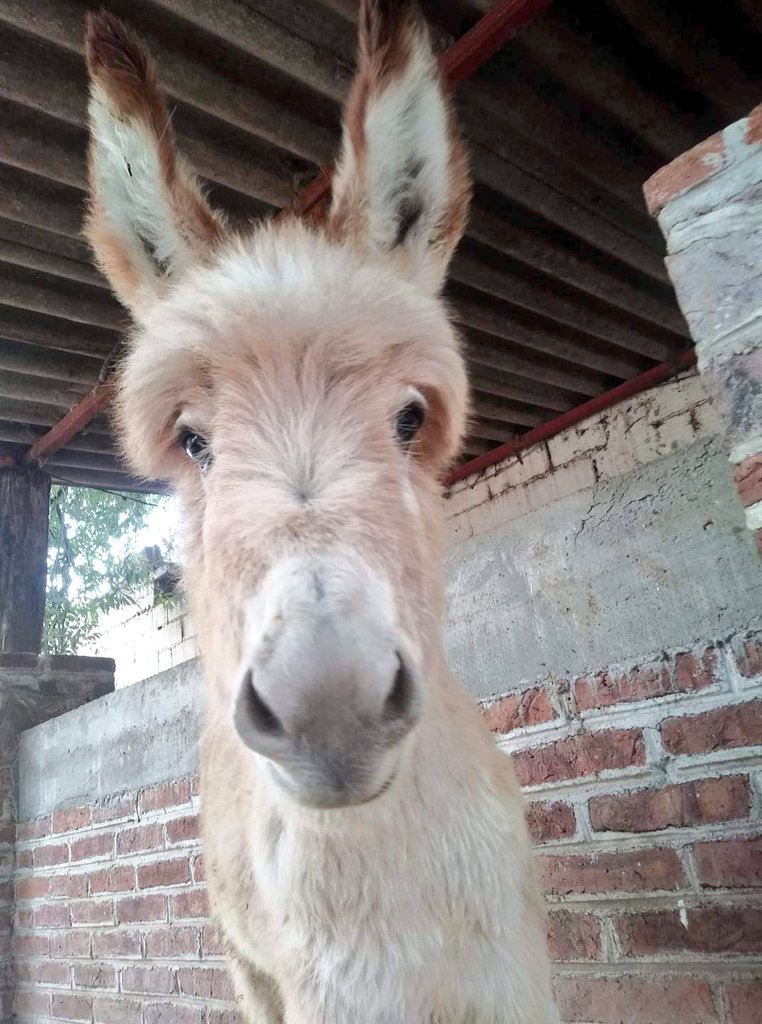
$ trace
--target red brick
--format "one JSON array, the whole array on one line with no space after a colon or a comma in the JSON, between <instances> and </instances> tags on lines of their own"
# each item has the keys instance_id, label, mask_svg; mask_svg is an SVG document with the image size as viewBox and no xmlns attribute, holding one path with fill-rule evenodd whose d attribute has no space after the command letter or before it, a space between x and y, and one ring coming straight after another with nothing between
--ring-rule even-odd
<instances>
[{"instance_id":1,"label":"red brick","mask_svg":"<svg viewBox=\"0 0 762 1024\"><path fill-rule=\"evenodd\" d=\"M207 924L202 928L201 935L201 944L202 954L204 958L212 958L224 956L227 951L227 947L218 930L213 924Z\"/></svg>"},{"instance_id":2,"label":"red brick","mask_svg":"<svg viewBox=\"0 0 762 1024\"><path fill-rule=\"evenodd\" d=\"M758 980L731 982L725 986L725 998L726 1024L759 1024L760 1007L762 1003L762 981Z\"/></svg>"},{"instance_id":3,"label":"red brick","mask_svg":"<svg viewBox=\"0 0 762 1024\"><path fill-rule=\"evenodd\" d=\"M33 863L35 867L47 867L57 865L68 862L69 857L68 846L65 844L54 844L41 846L33 850Z\"/></svg>"},{"instance_id":4,"label":"red brick","mask_svg":"<svg viewBox=\"0 0 762 1024\"><path fill-rule=\"evenodd\" d=\"M140 933L120 929L116 931L102 932L95 933L92 938L92 950L94 958L142 958L141 938Z\"/></svg>"},{"instance_id":5,"label":"red brick","mask_svg":"<svg viewBox=\"0 0 762 1024\"><path fill-rule=\"evenodd\" d=\"M517 694L510 694L482 708L483 713L488 725L493 732L505 733L514 729L546 722L556 717L555 712L550 703L547 692L544 688L532 688Z\"/></svg>"},{"instance_id":6,"label":"red brick","mask_svg":"<svg viewBox=\"0 0 762 1024\"><path fill-rule=\"evenodd\" d=\"M191 777L191 792L192 796L200 796L200 779L198 775L194 775L196 776Z\"/></svg>"},{"instance_id":7,"label":"red brick","mask_svg":"<svg viewBox=\"0 0 762 1024\"><path fill-rule=\"evenodd\" d=\"M526 810L526 818L530 833L534 842L539 843L566 838L574 835L576 831L576 820L573 808L569 805L560 801L552 802L538 802L528 803Z\"/></svg>"},{"instance_id":8,"label":"red brick","mask_svg":"<svg viewBox=\"0 0 762 1024\"><path fill-rule=\"evenodd\" d=\"M191 798L191 782L189 778L178 781L161 784L142 791L138 798L138 808L141 815L150 812L188 804Z\"/></svg>"},{"instance_id":9,"label":"red brick","mask_svg":"<svg viewBox=\"0 0 762 1024\"><path fill-rule=\"evenodd\" d=\"M762 454L755 454L734 467L733 476L737 492L742 505L746 507L762 500Z\"/></svg>"},{"instance_id":10,"label":"red brick","mask_svg":"<svg viewBox=\"0 0 762 1024\"><path fill-rule=\"evenodd\" d=\"M160 824L151 824L128 829L117 836L117 854L121 855L150 850L162 849L164 845L163 829Z\"/></svg>"},{"instance_id":11,"label":"red brick","mask_svg":"<svg viewBox=\"0 0 762 1024\"><path fill-rule=\"evenodd\" d=\"M132 866L118 866L89 874L89 890L92 895L106 892L129 892L135 890L135 874Z\"/></svg>"},{"instance_id":12,"label":"red brick","mask_svg":"<svg viewBox=\"0 0 762 1024\"><path fill-rule=\"evenodd\" d=\"M164 860L140 865L137 870L138 888L142 889L173 886L188 883L190 879L190 865L187 857L182 859Z\"/></svg>"},{"instance_id":13,"label":"red brick","mask_svg":"<svg viewBox=\"0 0 762 1024\"><path fill-rule=\"evenodd\" d=\"M672 199L708 179L724 166L725 143L721 133L717 133L679 156L654 174L645 182L643 189L648 210L655 218Z\"/></svg>"},{"instance_id":14,"label":"red brick","mask_svg":"<svg viewBox=\"0 0 762 1024\"><path fill-rule=\"evenodd\" d=\"M600 935L600 922L593 914L577 913L564 910L550 912L548 916L548 948L552 961L598 960L601 954Z\"/></svg>"},{"instance_id":15,"label":"red brick","mask_svg":"<svg viewBox=\"0 0 762 1024\"><path fill-rule=\"evenodd\" d=\"M109 965L101 964L83 964L72 967L72 979L74 988L95 989L117 989L117 976L115 968Z\"/></svg>"},{"instance_id":16,"label":"red brick","mask_svg":"<svg viewBox=\"0 0 762 1024\"><path fill-rule=\"evenodd\" d=\"M661 726L661 734L663 745L668 752L675 755L707 753L714 750L735 748L762 744L762 699L730 706L691 716L667 719Z\"/></svg>"},{"instance_id":17,"label":"red brick","mask_svg":"<svg viewBox=\"0 0 762 1024\"><path fill-rule=\"evenodd\" d=\"M749 678L762 674L762 642L757 636L735 641L733 645L733 651L739 671L744 677Z\"/></svg>"},{"instance_id":18,"label":"red brick","mask_svg":"<svg viewBox=\"0 0 762 1024\"><path fill-rule=\"evenodd\" d=\"M693 854L699 880L703 886L710 888L734 888L762 886L762 837L751 839L738 839L722 841L697 843L694 847Z\"/></svg>"},{"instance_id":19,"label":"red brick","mask_svg":"<svg viewBox=\"0 0 762 1024\"><path fill-rule=\"evenodd\" d=\"M33 919L35 928L45 929L66 928L70 927L70 918L68 905L60 903L55 904L48 904L35 909Z\"/></svg>"},{"instance_id":20,"label":"red brick","mask_svg":"<svg viewBox=\"0 0 762 1024\"><path fill-rule=\"evenodd\" d=\"M234 994L227 969L213 967L215 968L180 967L177 972L178 976L179 991L185 995L217 999L232 999Z\"/></svg>"},{"instance_id":21,"label":"red brick","mask_svg":"<svg viewBox=\"0 0 762 1024\"><path fill-rule=\"evenodd\" d=\"M176 1004L158 1003L145 1006L144 1017L145 1024L204 1024L206 1019L203 1008L198 1006L180 1006Z\"/></svg>"},{"instance_id":22,"label":"red brick","mask_svg":"<svg viewBox=\"0 0 762 1024\"><path fill-rule=\"evenodd\" d=\"M155 995L173 993L175 989L174 980L174 970L168 967L155 966L134 966L126 967L121 970L121 988L123 992Z\"/></svg>"},{"instance_id":23,"label":"red brick","mask_svg":"<svg viewBox=\"0 0 762 1024\"><path fill-rule=\"evenodd\" d=\"M701 662L690 652L678 653L674 659L674 682L677 689L681 692L691 692L703 689L711 685L716 681L717 659L716 651L711 648L704 652Z\"/></svg>"},{"instance_id":24,"label":"red brick","mask_svg":"<svg viewBox=\"0 0 762 1024\"><path fill-rule=\"evenodd\" d=\"M207 918L209 914L208 897L205 889L198 888L170 897L171 919Z\"/></svg>"},{"instance_id":25,"label":"red brick","mask_svg":"<svg viewBox=\"0 0 762 1024\"><path fill-rule=\"evenodd\" d=\"M648 955L661 952L729 953L750 954L762 952L762 907L713 906L686 909L681 913L675 909L623 915L613 919L624 955Z\"/></svg>"},{"instance_id":26,"label":"red brick","mask_svg":"<svg viewBox=\"0 0 762 1024\"><path fill-rule=\"evenodd\" d=\"M747 778L742 776L714 778L666 786L659 789L649 789L592 797L589 802L590 821L594 831L642 832L736 820L748 816L751 800Z\"/></svg>"},{"instance_id":27,"label":"red brick","mask_svg":"<svg viewBox=\"0 0 762 1024\"><path fill-rule=\"evenodd\" d=\"M31 930L33 927L33 910L30 908L20 908L16 907L15 914L16 928L24 930Z\"/></svg>"},{"instance_id":28,"label":"red brick","mask_svg":"<svg viewBox=\"0 0 762 1024\"><path fill-rule=\"evenodd\" d=\"M121 796L106 799L92 808L92 820L94 824L99 824L130 819L134 820L137 816L136 800L135 796Z\"/></svg>"},{"instance_id":29,"label":"red brick","mask_svg":"<svg viewBox=\"0 0 762 1024\"><path fill-rule=\"evenodd\" d=\"M114 916L113 905L110 901L104 900L99 901L93 900L82 900L71 903L71 916L73 925L84 924L100 925L113 923Z\"/></svg>"},{"instance_id":30,"label":"red brick","mask_svg":"<svg viewBox=\"0 0 762 1024\"><path fill-rule=\"evenodd\" d=\"M33 864L33 855L32 850L16 850L16 870L27 870L32 868Z\"/></svg>"},{"instance_id":31,"label":"red brick","mask_svg":"<svg viewBox=\"0 0 762 1024\"><path fill-rule=\"evenodd\" d=\"M751 146L762 142L762 105L758 105L749 113L746 119L744 138L745 144Z\"/></svg>"},{"instance_id":32,"label":"red brick","mask_svg":"<svg viewBox=\"0 0 762 1024\"><path fill-rule=\"evenodd\" d=\"M117 905L117 916L120 924L140 922L147 922L161 920L166 920L166 913L165 896L158 894L152 894L126 898L119 901Z\"/></svg>"},{"instance_id":33,"label":"red brick","mask_svg":"<svg viewBox=\"0 0 762 1024\"><path fill-rule=\"evenodd\" d=\"M51 831L51 818L48 816L29 822L20 822L17 826L17 841L22 842L39 839L49 836Z\"/></svg>"},{"instance_id":34,"label":"red brick","mask_svg":"<svg viewBox=\"0 0 762 1024\"><path fill-rule=\"evenodd\" d=\"M611 706L620 703L636 702L663 696L676 692L687 692L706 688L716 682L717 655L713 648L707 648L699 659L693 652L680 652L671 659L664 659L660 662L635 667L626 671L607 671L576 679L574 686L575 702L581 711Z\"/></svg>"},{"instance_id":35,"label":"red brick","mask_svg":"<svg viewBox=\"0 0 762 1024\"><path fill-rule=\"evenodd\" d=\"M547 855L538 857L540 872L547 893L558 895L573 893L638 892L665 890L670 891L682 886L685 880L679 859L674 850L663 848L654 848L617 853L603 853L596 855Z\"/></svg>"},{"instance_id":36,"label":"red brick","mask_svg":"<svg viewBox=\"0 0 762 1024\"><path fill-rule=\"evenodd\" d=\"M50 954L54 957L85 958L90 957L90 933L85 931L78 932L72 931L68 932L58 932L50 937Z\"/></svg>"},{"instance_id":37,"label":"red brick","mask_svg":"<svg viewBox=\"0 0 762 1024\"><path fill-rule=\"evenodd\" d=\"M197 927L173 926L145 932L146 956L149 959L159 958L166 959L182 956L193 956L198 958L200 951L200 934Z\"/></svg>"},{"instance_id":38,"label":"red brick","mask_svg":"<svg viewBox=\"0 0 762 1024\"><path fill-rule=\"evenodd\" d=\"M93 1010L93 1018L96 1024L143 1024L142 1005L140 1001L128 1001L128 997L120 996L117 1000L103 999L95 999Z\"/></svg>"},{"instance_id":39,"label":"red brick","mask_svg":"<svg viewBox=\"0 0 762 1024\"><path fill-rule=\"evenodd\" d=\"M586 1022L590 1024L688 1024L717 1024L718 1020L708 983L702 979L660 975L654 976L626 976L611 978L582 976L557 978L555 988L562 1019L566 1022Z\"/></svg>"},{"instance_id":40,"label":"red brick","mask_svg":"<svg viewBox=\"0 0 762 1024\"><path fill-rule=\"evenodd\" d=\"M574 695L577 706L581 711L610 706L617 703L638 701L664 695L672 691L668 666L662 663L655 665L634 668L626 672L601 672L594 675L576 679L574 686Z\"/></svg>"},{"instance_id":41,"label":"red brick","mask_svg":"<svg viewBox=\"0 0 762 1024\"><path fill-rule=\"evenodd\" d=\"M86 827L92 822L92 810L88 807L78 807L65 810L61 810L55 811L52 817L52 832L55 834L78 830Z\"/></svg>"},{"instance_id":42,"label":"red brick","mask_svg":"<svg viewBox=\"0 0 762 1024\"><path fill-rule=\"evenodd\" d=\"M645 761L645 751L641 731L636 729L584 733L544 746L521 751L513 755L513 761L520 784L526 786L593 775L605 770L643 765Z\"/></svg>"},{"instance_id":43,"label":"red brick","mask_svg":"<svg viewBox=\"0 0 762 1024\"><path fill-rule=\"evenodd\" d=\"M28 877L16 881L15 886L16 899L20 901L39 898L48 895L49 889L49 883L47 878L41 877Z\"/></svg>"},{"instance_id":44,"label":"red brick","mask_svg":"<svg viewBox=\"0 0 762 1024\"><path fill-rule=\"evenodd\" d=\"M39 935L29 935L15 934L13 937L13 948L17 956L47 956L50 950L50 943L47 937Z\"/></svg>"},{"instance_id":45,"label":"red brick","mask_svg":"<svg viewBox=\"0 0 762 1024\"><path fill-rule=\"evenodd\" d=\"M76 1021L90 1021L92 1013L92 1000L90 996L75 994L61 994L53 993L51 1003L51 1016L57 1019Z\"/></svg>"},{"instance_id":46,"label":"red brick","mask_svg":"<svg viewBox=\"0 0 762 1024\"><path fill-rule=\"evenodd\" d=\"M92 835L71 842L71 860L75 862L98 858L112 858L114 849L114 833L109 832Z\"/></svg>"},{"instance_id":47,"label":"red brick","mask_svg":"<svg viewBox=\"0 0 762 1024\"><path fill-rule=\"evenodd\" d=\"M166 830L168 841L172 844L184 843L191 841L195 841L199 838L198 815L189 815L166 823Z\"/></svg>"},{"instance_id":48,"label":"red brick","mask_svg":"<svg viewBox=\"0 0 762 1024\"><path fill-rule=\"evenodd\" d=\"M52 898L59 897L80 898L87 895L87 876L84 874L69 874L65 875L57 875L49 878L49 893Z\"/></svg>"},{"instance_id":49,"label":"red brick","mask_svg":"<svg viewBox=\"0 0 762 1024\"><path fill-rule=\"evenodd\" d=\"M23 1014L33 1016L47 1016L50 1004L50 997L46 994L29 991L23 991L16 993L14 1007L17 1014Z\"/></svg>"},{"instance_id":50,"label":"red brick","mask_svg":"<svg viewBox=\"0 0 762 1024\"><path fill-rule=\"evenodd\" d=\"M62 985L68 988L70 976L69 966L65 963L47 960L37 961L27 961L19 960L16 964L16 975L17 981L32 984Z\"/></svg>"}]
</instances>

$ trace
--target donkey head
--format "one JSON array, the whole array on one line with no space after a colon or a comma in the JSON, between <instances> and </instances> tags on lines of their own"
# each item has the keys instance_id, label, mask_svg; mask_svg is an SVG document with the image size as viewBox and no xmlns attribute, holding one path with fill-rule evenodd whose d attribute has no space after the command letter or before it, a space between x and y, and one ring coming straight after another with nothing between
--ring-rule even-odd
<instances>
[{"instance_id":1,"label":"donkey head","mask_svg":"<svg viewBox=\"0 0 762 1024\"><path fill-rule=\"evenodd\" d=\"M184 507L186 583L213 692L210 715L229 717L240 740L260 759L274 785L302 803L322 808L362 802L379 794L403 766L437 668L440 604L437 477L456 453L466 414L466 382L458 344L439 296L450 256L463 231L470 192L466 163L424 24L414 4L403 0L367 0L361 5L358 71L346 106L343 140L329 211L320 227L285 218L239 237L211 210L177 150L156 70L140 42L118 21L105 13L89 17L86 55L91 81L90 203L86 230L100 266L136 322L119 376L116 421L124 455L136 474L170 480Z\"/></svg>"}]
</instances>

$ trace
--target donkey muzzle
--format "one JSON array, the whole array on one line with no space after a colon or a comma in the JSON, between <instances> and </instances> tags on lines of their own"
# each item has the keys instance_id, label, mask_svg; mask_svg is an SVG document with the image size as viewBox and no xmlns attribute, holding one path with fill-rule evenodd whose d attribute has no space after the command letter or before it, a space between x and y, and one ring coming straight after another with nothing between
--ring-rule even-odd
<instances>
[{"instance_id":1,"label":"donkey muzzle","mask_svg":"<svg viewBox=\"0 0 762 1024\"><path fill-rule=\"evenodd\" d=\"M267 760L273 780L298 802L316 807L337 807L366 802L387 790L397 766L400 744L421 716L422 686L416 666L394 624L388 587L356 562L315 562L293 561L270 572L252 606L248 631L251 641L233 704L233 726L245 746Z\"/></svg>"}]
</instances>

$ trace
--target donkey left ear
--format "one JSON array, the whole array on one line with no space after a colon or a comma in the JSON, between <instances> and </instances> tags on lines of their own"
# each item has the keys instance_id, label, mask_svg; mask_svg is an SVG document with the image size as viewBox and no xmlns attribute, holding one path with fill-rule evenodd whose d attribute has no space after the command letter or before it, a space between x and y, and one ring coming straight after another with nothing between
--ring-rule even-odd
<instances>
[{"instance_id":1,"label":"donkey left ear","mask_svg":"<svg viewBox=\"0 0 762 1024\"><path fill-rule=\"evenodd\" d=\"M329 225L336 233L368 249L389 254L405 273L431 294L442 288L451 256L465 229L471 186L465 150L456 129L453 110L432 50L428 28L415 2L408 0L361 0L358 67L345 110L341 156L334 179Z\"/></svg>"}]
</instances>

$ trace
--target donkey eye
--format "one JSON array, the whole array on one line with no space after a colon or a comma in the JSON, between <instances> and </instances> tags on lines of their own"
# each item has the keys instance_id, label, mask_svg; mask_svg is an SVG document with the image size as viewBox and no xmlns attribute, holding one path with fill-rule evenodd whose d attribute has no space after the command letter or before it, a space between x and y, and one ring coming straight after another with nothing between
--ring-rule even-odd
<instances>
[{"instance_id":1,"label":"donkey eye","mask_svg":"<svg viewBox=\"0 0 762 1024\"><path fill-rule=\"evenodd\" d=\"M186 431L179 437L179 443L189 457L199 464L202 469L207 469L211 460L211 451L207 441L202 435L191 431Z\"/></svg>"},{"instance_id":2,"label":"donkey eye","mask_svg":"<svg viewBox=\"0 0 762 1024\"><path fill-rule=\"evenodd\" d=\"M422 403L417 401L412 401L402 408L398 414L395 424L395 432L398 442L404 446L409 445L413 440L423 424L425 416L425 409Z\"/></svg>"}]
</instances>

